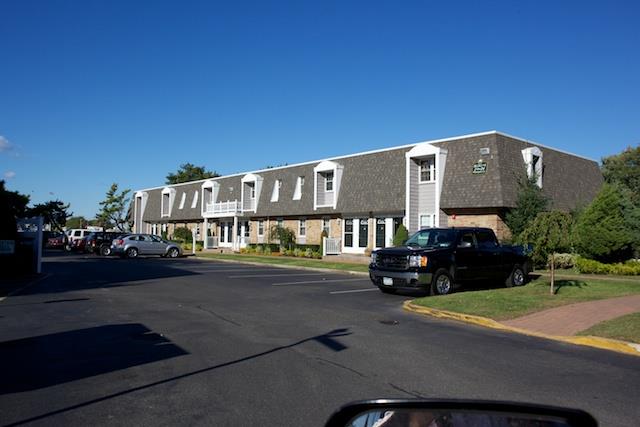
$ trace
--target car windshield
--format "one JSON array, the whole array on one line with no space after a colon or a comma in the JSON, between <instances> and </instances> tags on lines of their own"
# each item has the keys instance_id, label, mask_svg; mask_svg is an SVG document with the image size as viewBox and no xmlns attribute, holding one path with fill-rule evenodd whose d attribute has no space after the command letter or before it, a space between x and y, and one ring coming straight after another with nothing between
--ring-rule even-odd
<instances>
[{"instance_id":1,"label":"car windshield","mask_svg":"<svg viewBox=\"0 0 640 427\"><path fill-rule=\"evenodd\" d=\"M449 247L454 242L455 234L452 230L436 229L425 229L416 233L407 240L406 245L409 246L426 248L429 247Z\"/></svg>"}]
</instances>

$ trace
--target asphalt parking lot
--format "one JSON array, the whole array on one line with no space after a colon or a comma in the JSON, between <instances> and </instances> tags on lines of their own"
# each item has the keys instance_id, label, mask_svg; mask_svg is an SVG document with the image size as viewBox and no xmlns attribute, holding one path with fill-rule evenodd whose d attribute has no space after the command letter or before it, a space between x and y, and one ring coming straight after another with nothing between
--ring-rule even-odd
<instances>
[{"instance_id":1,"label":"asphalt parking lot","mask_svg":"<svg viewBox=\"0 0 640 427\"><path fill-rule=\"evenodd\" d=\"M385 295L373 287L366 276L218 262L188 258L174 260L155 258L126 260L54 253L45 257L45 279L0 302L0 425L254 425L321 425L334 409L349 401L374 397L503 399L577 407L593 413L604 425L633 425L640 417L640 358L418 316L401 310L402 302L413 295Z\"/></svg>"}]
</instances>

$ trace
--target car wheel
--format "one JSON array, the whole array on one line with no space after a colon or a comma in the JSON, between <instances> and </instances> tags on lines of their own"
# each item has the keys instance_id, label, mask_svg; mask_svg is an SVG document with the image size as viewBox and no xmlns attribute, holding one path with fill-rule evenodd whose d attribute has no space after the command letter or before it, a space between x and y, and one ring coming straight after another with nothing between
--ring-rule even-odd
<instances>
[{"instance_id":1,"label":"car wheel","mask_svg":"<svg viewBox=\"0 0 640 427\"><path fill-rule=\"evenodd\" d=\"M127 258L136 258L138 255L138 250L135 248L129 248L128 250L127 248L126 254Z\"/></svg>"},{"instance_id":2,"label":"car wheel","mask_svg":"<svg viewBox=\"0 0 640 427\"><path fill-rule=\"evenodd\" d=\"M507 279L506 278L505 285L506 287L523 286L526 282L526 276L523 269L520 265L516 265Z\"/></svg>"},{"instance_id":3,"label":"car wheel","mask_svg":"<svg viewBox=\"0 0 640 427\"><path fill-rule=\"evenodd\" d=\"M453 290L453 282L451 277L449 273L443 269L439 269L436 273L433 280L431 290L432 295L445 295L450 294Z\"/></svg>"},{"instance_id":4,"label":"car wheel","mask_svg":"<svg viewBox=\"0 0 640 427\"><path fill-rule=\"evenodd\" d=\"M167 256L171 258L177 258L179 255L179 250L175 247L168 250Z\"/></svg>"},{"instance_id":5,"label":"car wheel","mask_svg":"<svg viewBox=\"0 0 640 427\"><path fill-rule=\"evenodd\" d=\"M107 256L111 255L111 248L108 246L101 246L100 249L100 255L103 256Z\"/></svg>"},{"instance_id":6,"label":"car wheel","mask_svg":"<svg viewBox=\"0 0 640 427\"><path fill-rule=\"evenodd\" d=\"M64 249L66 252L70 252L71 251L71 247L70 245L66 245L65 244Z\"/></svg>"}]
</instances>

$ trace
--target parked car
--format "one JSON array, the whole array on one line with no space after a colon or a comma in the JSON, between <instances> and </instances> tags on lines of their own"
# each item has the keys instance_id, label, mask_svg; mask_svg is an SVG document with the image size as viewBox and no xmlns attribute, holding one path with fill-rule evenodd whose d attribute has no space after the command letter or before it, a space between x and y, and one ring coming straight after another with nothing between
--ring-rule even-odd
<instances>
[{"instance_id":1,"label":"parked car","mask_svg":"<svg viewBox=\"0 0 640 427\"><path fill-rule=\"evenodd\" d=\"M89 235L93 231L86 229L70 229L66 231L67 239L67 244L64 248L69 251L74 248L74 241L77 240L82 239Z\"/></svg>"},{"instance_id":2,"label":"parked car","mask_svg":"<svg viewBox=\"0 0 640 427\"><path fill-rule=\"evenodd\" d=\"M84 252L85 250L88 234L87 236L73 240L70 244L70 250L76 252Z\"/></svg>"},{"instance_id":3,"label":"parked car","mask_svg":"<svg viewBox=\"0 0 640 427\"><path fill-rule=\"evenodd\" d=\"M408 239L404 246L383 249L372 252L369 268L370 279L384 293L394 293L397 289L407 288L412 289L421 288L428 291L432 294L439 295L451 293L455 286L471 286L485 282L499 282L509 286L520 286L526 283L530 265L529 259L520 247L500 245L493 231L488 228L468 228L432 228L420 230Z\"/></svg>"},{"instance_id":4,"label":"parked car","mask_svg":"<svg viewBox=\"0 0 640 427\"><path fill-rule=\"evenodd\" d=\"M107 256L111 255L111 247L113 240L128 235L128 233L120 232L93 232L86 237L85 252L98 254L103 256Z\"/></svg>"},{"instance_id":5,"label":"parked car","mask_svg":"<svg viewBox=\"0 0 640 427\"><path fill-rule=\"evenodd\" d=\"M67 237L64 233L58 232L52 232L44 232L47 233L43 235L43 239L45 247L49 249L63 249L67 243Z\"/></svg>"},{"instance_id":6,"label":"parked car","mask_svg":"<svg viewBox=\"0 0 640 427\"><path fill-rule=\"evenodd\" d=\"M114 255L118 255L122 257L135 258L141 255L161 255L159 256L174 258L182 255L182 248L177 244L163 239L159 236L146 234L130 234L132 235L122 236L112 241L111 250Z\"/></svg>"}]
</instances>

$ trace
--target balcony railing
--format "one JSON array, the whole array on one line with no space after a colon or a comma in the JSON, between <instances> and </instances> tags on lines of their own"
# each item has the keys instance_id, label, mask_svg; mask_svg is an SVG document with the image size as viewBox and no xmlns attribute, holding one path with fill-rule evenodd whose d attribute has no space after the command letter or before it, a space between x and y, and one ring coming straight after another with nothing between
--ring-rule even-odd
<instances>
[{"instance_id":1,"label":"balcony railing","mask_svg":"<svg viewBox=\"0 0 640 427\"><path fill-rule=\"evenodd\" d=\"M233 214L241 212L241 205L236 199L235 201L231 201L212 203L207 203L205 213L210 214Z\"/></svg>"}]
</instances>

